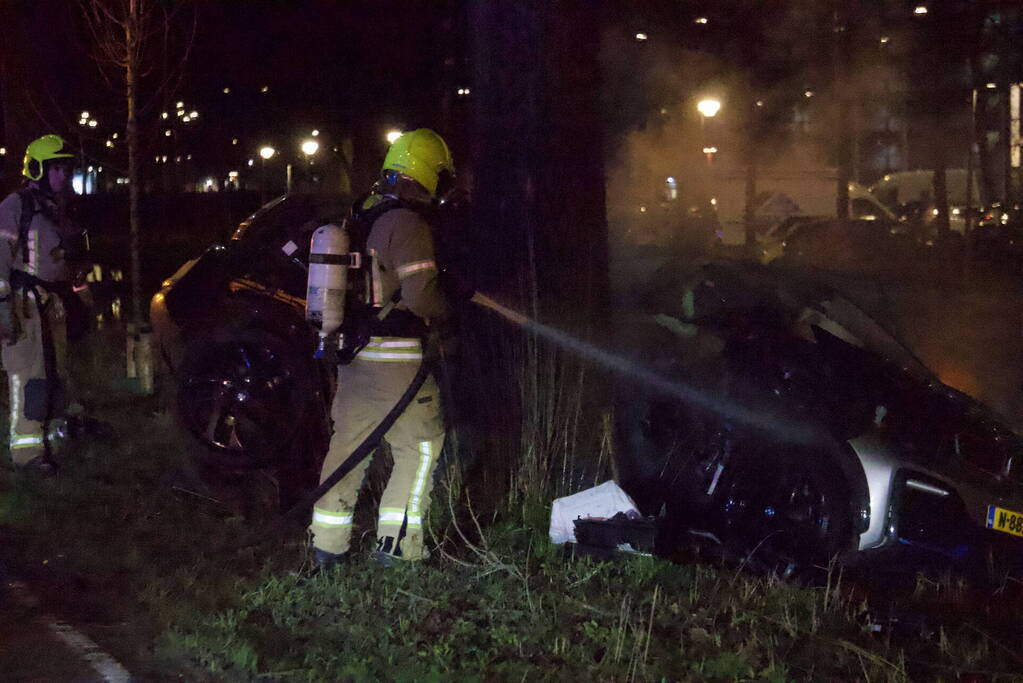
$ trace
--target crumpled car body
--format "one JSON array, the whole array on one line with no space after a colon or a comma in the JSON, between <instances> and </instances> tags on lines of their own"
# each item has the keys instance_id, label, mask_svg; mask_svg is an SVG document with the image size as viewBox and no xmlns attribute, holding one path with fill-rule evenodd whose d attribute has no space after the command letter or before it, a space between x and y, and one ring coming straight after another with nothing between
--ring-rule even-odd
<instances>
[{"instance_id":1,"label":"crumpled car body","mask_svg":"<svg viewBox=\"0 0 1023 683\"><path fill-rule=\"evenodd\" d=\"M632 325L629 345L640 360L677 384L678 390L623 380L616 402L617 459L623 486L647 514L666 513L675 544L693 536L728 548L749 565L786 576L824 565L836 556L850 563L890 558L894 564L949 563L969 569L1023 568L1023 443L997 416L977 401L945 385L862 308L815 278L748 263L710 263L689 275L663 276Z\"/></svg>"}]
</instances>

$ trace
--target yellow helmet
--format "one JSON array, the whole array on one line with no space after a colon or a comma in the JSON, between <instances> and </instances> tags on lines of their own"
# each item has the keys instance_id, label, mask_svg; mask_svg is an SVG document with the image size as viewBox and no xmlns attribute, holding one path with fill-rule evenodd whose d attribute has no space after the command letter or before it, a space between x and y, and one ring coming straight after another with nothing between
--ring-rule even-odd
<instances>
[{"instance_id":1,"label":"yellow helmet","mask_svg":"<svg viewBox=\"0 0 1023 683\"><path fill-rule=\"evenodd\" d=\"M45 161L62 158L74 158L74 154L66 151L66 143L59 135L49 134L36 139L27 146L23 166L22 175L33 181L39 181L43 177Z\"/></svg>"},{"instance_id":2,"label":"yellow helmet","mask_svg":"<svg viewBox=\"0 0 1023 683\"><path fill-rule=\"evenodd\" d=\"M449 148L442 138L432 129L421 128L401 134L391 146L387 154L381 172L394 171L413 179L425 188L432 197L438 197L438 185L443 195L446 190L445 185L450 185L454 176L454 167Z\"/></svg>"}]
</instances>

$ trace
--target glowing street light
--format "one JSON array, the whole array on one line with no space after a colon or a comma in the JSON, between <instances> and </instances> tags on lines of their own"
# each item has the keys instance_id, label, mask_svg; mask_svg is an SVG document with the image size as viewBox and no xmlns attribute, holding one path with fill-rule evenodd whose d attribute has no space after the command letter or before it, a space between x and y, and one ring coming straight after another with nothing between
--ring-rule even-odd
<instances>
[{"instance_id":1,"label":"glowing street light","mask_svg":"<svg viewBox=\"0 0 1023 683\"><path fill-rule=\"evenodd\" d=\"M403 135L402 131L396 130L391 130L387 132L385 137L388 143L389 144L393 144L399 138Z\"/></svg>"},{"instance_id":2,"label":"glowing street light","mask_svg":"<svg viewBox=\"0 0 1023 683\"><path fill-rule=\"evenodd\" d=\"M266 162L272 158L276 154L276 150L272 146L266 145L259 149L259 155L261 158L261 176L260 180L261 204L266 204L267 189L266 170Z\"/></svg>"},{"instance_id":3,"label":"glowing street light","mask_svg":"<svg viewBox=\"0 0 1023 683\"><path fill-rule=\"evenodd\" d=\"M706 119L715 117L720 110L722 105L720 100L713 98L704 98L697 103L697 109L701 116L700 121L701 125L700 130L701 141L704 146L703 152L705 154L708 166L712 165L713 161L713 154L717 152L716 148L707 146L705 129L706 127Z\"/></svg>"},{"instance_id":4,"label":"glowing street light","mask_svg":"<svg viewBox=\"0 0 1023 683\"><path fill-rule=\"evenodd\" d=\"M317 129L313 129L311 132L312 137L318 137L320 133L321 132Z\"/></svg>"},{"instance_id":5,"label":"glowing street light","mask_svg":"<svg viewBox=\"0 0 1023 683\"><path fill-rule=\"evenodd\" d=\"M919 5L914 8L914 14L919 15L924 15L928 14L928 10L927 6L923 5Z\"/></svg>"},{"instance_id":6,"label":"glowing street light","mask_svg":"<svg viewBox=\"0 0 1023 683\"><path fill-rule=\"evenodd\" d=\"M701 115L706 118L713 118L721 109L721 101L713 98L701 99L697 104L697 109Z\"/></svg>"},{"instance_id":7,"label":"glowing street light","mask_svg":"<svg viewBox=\"0 0 1023 683\"><path fill-rule=\"evenodd\" d=\"M301 150L308 158L316 154L319 148L319 144L316 140L308 139L303 142L301 146Z\"/></svg>"}]
</instances>

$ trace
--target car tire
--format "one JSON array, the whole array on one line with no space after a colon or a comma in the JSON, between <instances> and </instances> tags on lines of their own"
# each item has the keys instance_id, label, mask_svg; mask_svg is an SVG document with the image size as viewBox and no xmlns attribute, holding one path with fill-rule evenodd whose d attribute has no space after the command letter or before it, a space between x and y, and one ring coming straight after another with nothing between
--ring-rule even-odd
<instances>
[{"instance_id":1,"label":"car tire","mask_svg":"<svg viewBox=\"0 0 1023 683\"><path fill-rule=\"evenodd\" d=\"M306 447L323 433L326 413L312 360L301 357L300 351L278 334L256 327L221 327L208 330L190 330L177 376L175 403L178 421L202 446L200 457L206 465L229 470L244 470L286 465L310 449Z\"/></svg>"},{"instance_id":2,"label":"car tire","mask_svg":"<svg viewBox=\"0 0 1023 683\"><path fill-rule=\"evenodd\" d=\"M852 521L847 490L825 453L781 444L767 445L738 443L720 471L709 512L715 521L714 526L729 556L756 574L775 575L787 580L810 580L826 571L834 558L847 548L852 535Z\"/></svg>"}]
</instances>

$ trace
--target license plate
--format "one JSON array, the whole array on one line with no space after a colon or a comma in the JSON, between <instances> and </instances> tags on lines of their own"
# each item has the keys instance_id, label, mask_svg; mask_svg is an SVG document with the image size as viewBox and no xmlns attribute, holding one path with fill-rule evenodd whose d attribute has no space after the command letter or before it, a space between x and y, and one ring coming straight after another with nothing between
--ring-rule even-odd
<instances>
[{"instance_id":1,"label":"license plate","mask_svg":"<svg viewBox=\"0 0 1023 683\"><path fill-rule=\"evenodd\" d=\"M1021 513L995 506L989 506L987 515L986 526L988 528L1023 537L1023 513Z\"/></svg>"}]
</instances>

